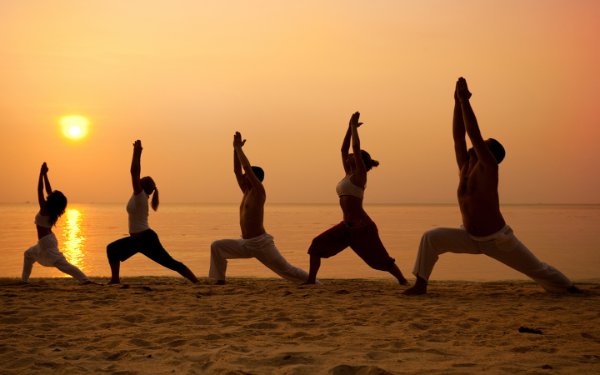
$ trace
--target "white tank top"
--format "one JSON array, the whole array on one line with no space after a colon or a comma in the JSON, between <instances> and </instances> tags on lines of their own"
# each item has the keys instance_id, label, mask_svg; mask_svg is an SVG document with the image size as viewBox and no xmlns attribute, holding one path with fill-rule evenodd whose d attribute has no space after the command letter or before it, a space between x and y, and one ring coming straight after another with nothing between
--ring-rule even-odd
<instances>
[{"instance_id":1,"label":"white tank top","mask_svg":"<svg viewBox=\"0 0 600 375\"><path fill-rule=\"evenodd\" d=\"M364 195L364 189L356 185L351 181L349 176L346 176L337 184L336 189L338 196L353 196L362 199Z\"/></svg>"},{"instance_id":2,"label":"white tank top","mask_svg":"<svg viewBox=\"0 0 600 375\"><path fill-rule=\"evenodd\" d=\"M127 204L126 208L128 213L128 217L129 233L137 233L142 232L150 228L148 222L148 212L149 214L148 205L148 196L143 190L137 194L133 194Z\"/></svg>"}]
</instances>

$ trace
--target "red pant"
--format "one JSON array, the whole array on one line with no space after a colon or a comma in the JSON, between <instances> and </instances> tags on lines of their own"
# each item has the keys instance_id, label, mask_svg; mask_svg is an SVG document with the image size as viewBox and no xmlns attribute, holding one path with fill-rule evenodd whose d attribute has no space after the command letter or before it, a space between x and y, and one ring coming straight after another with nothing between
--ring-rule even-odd
<instances>
[{"instance_id":1,"label":"red pant","mask_svg":"<svg viewBox=\"0 0 600 375\"><path fill-rule=\"evenodd\" d=\"M379 237L377 226L371 220L368 224L353 227L349 227L344 221L338 224L314 238L308 251L308 254L322 258L328 258L337 254L349 246L352 250L366 262L372 268L383 271L389 271L396 261L390 257Z\"/></svg>"}]
</instances>

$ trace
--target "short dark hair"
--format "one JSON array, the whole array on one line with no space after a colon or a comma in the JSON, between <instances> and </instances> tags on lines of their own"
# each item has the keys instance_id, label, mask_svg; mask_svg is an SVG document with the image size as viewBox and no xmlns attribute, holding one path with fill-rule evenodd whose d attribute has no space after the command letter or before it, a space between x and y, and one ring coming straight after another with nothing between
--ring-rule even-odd
<instances>
[{"instance_id":1,"label":"short dark hair","mask_svg":"<svg viewBox=\"0 0 600 375\"><path fill-rule=\"evenodd\" d=\"M251 168L254 174L257 178L258 180L262 182L264 179L264 171L261 167L257 166L252 166Z\"/></svg>"},{"instance_id":2,"label":"short dark hair","mask_svg":"<svg viewBox=\"0 0 600 375\"><path fill-rule=\"evenodd\" d=\"M489 149L495 158L498 165L502 162L505 157L506 153L504 148L500 142L493 138L489 138L486 142L487 145Z\"/></svg>"}]
</instances>

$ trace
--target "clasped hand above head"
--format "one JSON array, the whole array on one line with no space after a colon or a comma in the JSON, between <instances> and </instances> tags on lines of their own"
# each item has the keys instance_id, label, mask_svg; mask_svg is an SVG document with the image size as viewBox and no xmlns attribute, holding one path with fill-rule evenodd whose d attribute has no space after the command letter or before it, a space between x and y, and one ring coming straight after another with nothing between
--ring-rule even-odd
<instances>
[{"instance_id":1,"label":"clasped hand above head","mask_svg":"<svg viewBox=\"0 0 600 375\"><path fill-rule=\"evenodd\" d=\"M237 131L236 132L234 135L233 147L243 147L246 141L245 139L242 140L241 132Z\"/></svg>"}]
</instances>

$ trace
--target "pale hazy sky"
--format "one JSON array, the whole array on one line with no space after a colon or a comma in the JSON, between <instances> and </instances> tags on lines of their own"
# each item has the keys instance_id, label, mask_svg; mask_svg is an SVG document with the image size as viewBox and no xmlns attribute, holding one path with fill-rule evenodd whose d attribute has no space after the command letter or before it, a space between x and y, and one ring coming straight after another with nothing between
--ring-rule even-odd
<instances>
[{"instance_id":1,"label":"pale hazy sky","mask_svg":"<svg viewBox=\"0 0 600 375\"><path fill-rule=\"evenodd\" d=\"M416 1L217 1L5 0L0 3L0 168L2 179L0 202L34 201L39 165L48 161L52 186L65 192L71 202L125 202L131 193L129 170L133 140L143 141L142 173L155 177L163 202L239 202L240 196L232 171L232 135L238 129L247 140L245 149L251 163L263 166L269 202L336 202L335 184L343 176L339 148L352 111L362 112L361 143L382 165L370 172L365 203L402 203L455 202L457 179L451 133L454 83L459 76L466 76L473 94L472 102L484 136L500 139L508 151L501 168L501 202L506 203L600 203L600 0ZM92 130L85 140L75 143L62 137L57 121L61 116L75 113L90 117Z\"/></svg>"}]
</instances>

